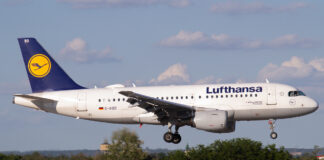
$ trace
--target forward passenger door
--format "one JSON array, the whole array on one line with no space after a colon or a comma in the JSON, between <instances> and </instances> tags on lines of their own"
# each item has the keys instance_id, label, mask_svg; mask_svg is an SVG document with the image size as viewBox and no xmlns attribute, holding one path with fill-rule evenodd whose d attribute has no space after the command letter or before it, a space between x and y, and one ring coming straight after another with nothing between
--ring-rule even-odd
<instances>
[{"instance_id":1,"label":"forward passenger door","mask_svg":"<svg viewBox=\"0 0 324 160\"><path fill-rule=\"evenodd\" d=\"M267 90L267 105L275 105L277 104L276 93L276 87L272 85L268 85Z\"/></svg>"}]
</instances>

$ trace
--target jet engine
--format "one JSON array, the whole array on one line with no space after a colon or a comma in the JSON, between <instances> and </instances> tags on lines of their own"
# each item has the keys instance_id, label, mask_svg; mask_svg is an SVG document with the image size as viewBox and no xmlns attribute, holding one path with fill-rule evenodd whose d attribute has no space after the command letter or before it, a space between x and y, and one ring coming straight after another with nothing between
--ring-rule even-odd
<instances>
[{"instance_id":1,"label":"jet engine","mask_svg":"<svg viewBox=\"0 0 324 160\"><path fill-rule=\"evenodd\" d=\"M203 130L210 132L219 133L226 133L235 131L235 121L228 119L228 115L227 111L217 110L210 110L208 111L196 111L195 114L194 118L192 120L192 126L198 129Z\"/></svg>"}]
</instances>

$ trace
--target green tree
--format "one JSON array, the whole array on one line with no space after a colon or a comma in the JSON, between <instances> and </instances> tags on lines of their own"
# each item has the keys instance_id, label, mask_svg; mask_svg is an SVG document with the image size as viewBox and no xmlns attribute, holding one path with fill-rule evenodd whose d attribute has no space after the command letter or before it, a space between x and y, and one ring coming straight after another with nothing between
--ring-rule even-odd
<instances>
[{"instance_id":1,"label":"green tree","mask_svg":"<svg viewBox=\"0 0 324 160\"><path fill-rule=\"evenodd\" d=\"M249 139L241 138L235 139L222 141L218 140L208 146L201 145L191 148L187 147L186 151L181 154L180 151L176 152L170 152L165 159L171 159L176 160L180 159L201 160L287 160L292 159L291 155L286 151L285 151L283 147L279 149L276 148L275 145L270 145L263 147L262 142L254 141Z\"/></svg>"},{"instance_id":2,"label":"green tree","mask_svg":"<svg viewBox=\"0 0 324 160\"><path fill-rule=\"evenodd\" d=\"M0 152L0 160L18 160L22 159L22 157L18 155L14 155L12 154L8 155L2 154Z\"/></svg>"},{"instance_id":3,"label":"green tree","mask_svg":"<svg viewBox=\"0 0 324 160\"><path fill-rule=\"evenodd\" d=\"M187 153L181 150L175 150L177 151L173 151L169 153L168 152L168 156L163 158L165 160L183 160L188 159L187 155L185 154Z\"/></svg>"},{"instance_id":4,"label":"green tree","mask_svg":"<svg viewBox=\"0 0 324 160\"><path fill-rule=\"evenodd\" d=\"M32 154L24 155L22 159L25 160L42 160L49 159L43 156L38 152L33 152Z\"/></svg>"},{"instance_id":5,"label":"green tree","mask_svg":"<svg viewBox=\"0 0 324 160\"><path fill-rule=\"evenodd\" d=\"M321 148L317 145L315 145L313 151L312 150L312 155L316 157L318 154L319 156L319 153L324 149Z\"/></svg>"},{"instance_id":6,"label":"green tree","mask_svg":"<svg viewBox=\"0 0 324 160\"><path fill-rule=\"evenodd\" d=\"M263 155L265 156L264 159L275 160L287 160L292 159L292 157L289 153L288 151L284 150L284 147L280 147L279 149L276 149L276 146L274 144L266 146L263 150Z\"/></svg>"},{"instance_id":7,"label":"green tree","mask_svg":"<svg viewBox=\"0 0 324 160\"><path fill-rule=\"evenodd\" d=\"M108 150L107 158L113 160L141 160L146 158L147 154L142 150L141 146L143 143L139 138L136 133L126 128L114 132L111 138L111 143Z\"/></svg>"},{"instance_id":8,"label":"green tree","mask_svg":"<svg viewBox=\"0 0 324 160\"><path fill-rule=\"evenodd\" d=\"M166 155L167 154L161 152L159 153L155 153L148 155L149 156L145 159L148 160L161 160L165 159Z\"/></svg>"},{"instance_id":9,"label":"green tree","mask_svg":"<svg viewBox=\"0 0 324 160\"><path fill-rule=\"evenodd\" d=\"M96 154L93 158L93 160L107 160L108 159L106 154L102 153L100 153Z\"/></svg>"},{"instance_id":10,"label":"green tree","mask_svg":"<svg viewBox=\"0 0 324 160\"><path fill-rule=\"evenodd\" d=\"M70 158L70 160L92 160L92 158L87 156L82 153L78 153L80 154L72 155Z\"/></svg>"}]
</instances>

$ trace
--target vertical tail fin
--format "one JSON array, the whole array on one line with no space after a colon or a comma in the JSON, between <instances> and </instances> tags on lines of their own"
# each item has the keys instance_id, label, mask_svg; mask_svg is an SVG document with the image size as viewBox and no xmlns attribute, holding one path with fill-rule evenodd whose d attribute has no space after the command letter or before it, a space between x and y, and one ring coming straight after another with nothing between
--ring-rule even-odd
<instances>
[{"instance_id":1,"label":"vertical tail fin","mask_svg":"<svg viewBox=\"0 0 324 160\"><path fill-rule=\"evenodd\" d=\"M18 40L22 54L28 76L32 90L32 92L56 91L61 90L80 89L84 88L73 81L55 61L37 41L35 38L18 38Z\"/></svg>"}]
</instances>

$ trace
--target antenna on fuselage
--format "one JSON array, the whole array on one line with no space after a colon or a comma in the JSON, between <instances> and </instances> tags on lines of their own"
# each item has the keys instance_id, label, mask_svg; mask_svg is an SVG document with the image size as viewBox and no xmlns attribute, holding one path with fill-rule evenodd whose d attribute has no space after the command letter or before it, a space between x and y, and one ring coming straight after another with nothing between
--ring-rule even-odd
<instances>
[{"instance_id":1,"label":"antenna on fuselage","mask_svg":"<svg viewBox=\"0 0 324 160\"><path fill-rule=\"evenodd\" d=\"M266 77L266 83L270 83L268 79Z\"/></svg>"}]
</instances>

